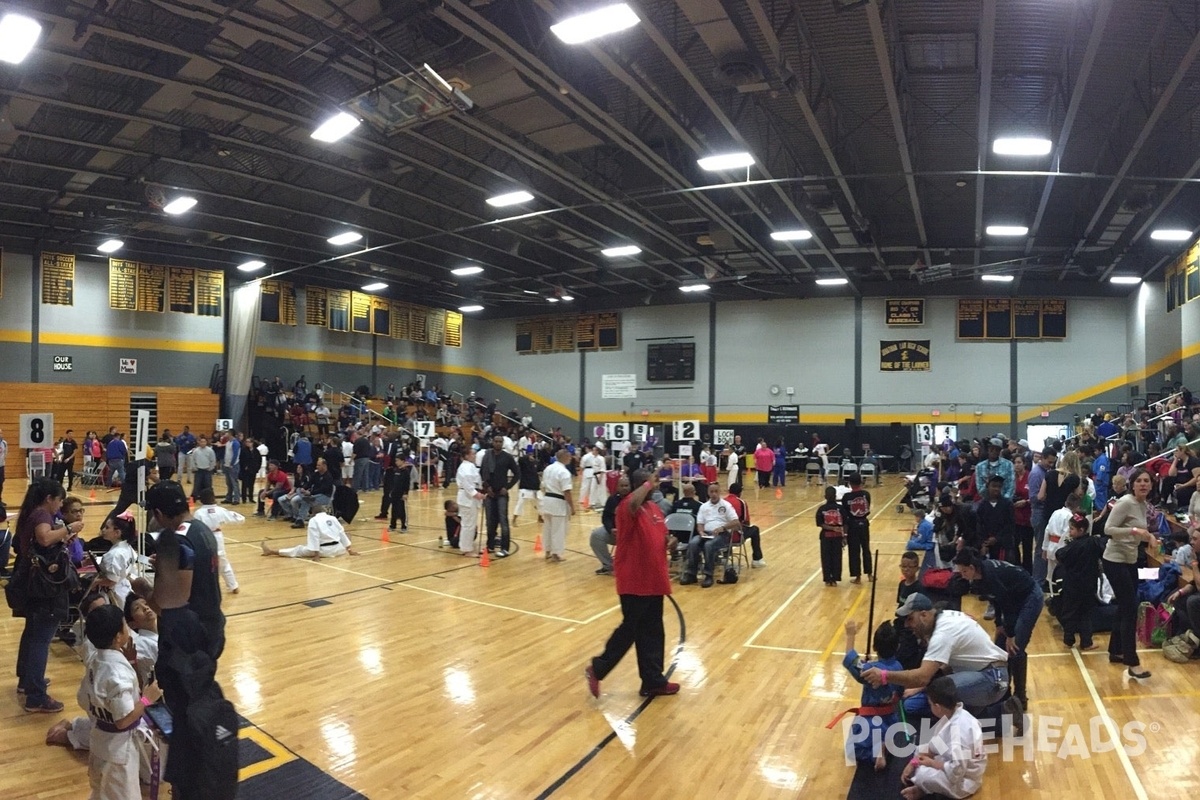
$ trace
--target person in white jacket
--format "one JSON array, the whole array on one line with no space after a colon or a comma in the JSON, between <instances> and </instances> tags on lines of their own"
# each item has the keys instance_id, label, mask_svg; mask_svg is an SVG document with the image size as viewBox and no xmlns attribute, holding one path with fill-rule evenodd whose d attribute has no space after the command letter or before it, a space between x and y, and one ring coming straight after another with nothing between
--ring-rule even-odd
<instances>
[{"instance_id":1,"label":"person in white jacket","mask_svg":"<svg viewBox=\"0 0 1200 800\"><path fill-rule=\"evenodd\" d=\"M307 528L307 539L305 544L289 548L275 549L269 547L265 539L261 541L262 556L278 556L290 558L329 558L344 555L360 555L353 548L342 524L334 517L329 514L324 506L317 504L313 509L315 513L309 520Z\"/></svg>"},{"instance_id":2,"label":"person in white jacket","mask_svg":"<svg viewBox=\"0 0 1200 800\"><path fill-rule=\"evenodd\" d=\"M479 515L483 497L481 473L475 463L477 454L474 448L466 448L462 455L462 460L458 467L455 478L457 489L457 501L460 511L461 524L460 541L460 549L463 555L478 555L476 543Z\"/></svg>"},{"instance_id":3,"label":"person in white jacket","mask_svg":"<svg viewBox=\"0 0 1200 800\"><path fill-rule=\"evenodd\" d=\"M1055 554L1060 547L1069 540L1069 521L1074 514L1079 512L1080 498L1079 494L1071 494L1067 498L1063 507L1053 512L1047 522L1043 545L1043 552L1042 557L1048 562L1047 569L1047 579L1053 588L1053 576L1057 562Z\"/></svg>"},{"instance_id":4,"label":"person in white jacket","mask_svg":"<svg viewBox=\"0 0 1200 800\"><path fill-rule=\"evenodd\" d=\"M932 711L938 720L933 727L928 742L919 746L914 757L902 774L902 781L907 785L900 793L905 800L917 800L928 795L939 795L960 800L976 793L981 787L987 761L981 726L959 701L956 685L948 675L932 681L925 690Z\"/></svg>"},{"instance_id":5,"label":"person in white jacket","mask_svg":"<svg viewBox=\"0 0 1200 800\"><path fill-rule=\"evenodd\" d=\"M217 543L221 574L229 591L235 594L239 592L239 584L226 552L225 542L222 529L222 524L233 523L245 523L245 517L241 514L225 508L215 503L215 493L210 489L204 489L199 496L202 505L194 511L193 518L201 521L211 530Z\"/></svg>"}]
</instances>

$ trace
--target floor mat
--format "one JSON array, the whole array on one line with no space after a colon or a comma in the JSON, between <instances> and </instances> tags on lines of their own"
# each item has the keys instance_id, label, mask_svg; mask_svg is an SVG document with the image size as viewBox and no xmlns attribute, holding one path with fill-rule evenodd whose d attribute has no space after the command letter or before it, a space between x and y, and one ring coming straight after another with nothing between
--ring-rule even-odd
<instances>
[{"instance_id":1,"label":"floor mat","mask_svg":"<svg viewBox=\"0 0 1200 800\"><path fill-rule=\"evenodd\" d=\"M352 789L288 749L264 731L243 718L239 717L239 800L367 800L366 796Z\"/></svg>"},{"instance_id":2,"label":"floor mat","mask_svg":"<svg viewBox=\"0 0 1200 800\"><path fill-rule=\"evenodd\" d=\"M894 757L888 759L887 769L877 772L872 763L858 765L848 791L847 800L898 800L902 787L901 776L907 764L907 759Z\"/></svg>"}]
</instances>

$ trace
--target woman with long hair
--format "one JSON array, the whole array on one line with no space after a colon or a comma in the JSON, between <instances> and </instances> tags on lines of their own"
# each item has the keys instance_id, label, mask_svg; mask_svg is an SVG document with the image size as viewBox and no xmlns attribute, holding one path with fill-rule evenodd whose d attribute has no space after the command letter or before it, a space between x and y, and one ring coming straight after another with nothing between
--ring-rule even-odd
<instances>
[{"instance_id":1,"label":"woman with long hair","mask_svg":"<svg viewBox=\"0 0 1200 800\"><path fill-rule=\"evenodd\" d=\"M1034 531L1032 525L1032 509L1028 486L1029 476L1024 455L1018 455L1013 459L1014 473L1014 515L1016 552L1011 560L1029 572L1033 572Z\"/></svg>"},{"instance_id":2,"label":"woman with long hair","mask_svg":"<svg viewBox=\"0 0 1200 800\"><path fill-rule=\"evenodd\" d=\"M19 644L17 659L18 693L25 696L24 709L31 713L59 713L64 705L48 695L45 671L51 642L59 625L68 620L69 588L66 581L49 597L27 597L24 610L25 624ZM33 480L25 495L17 519L15 543L18 556L18 568L28 568L28 559L34 555L53 556L82 530L82 521L69 525L55 524L54 517L60 510L66 495L63 485L42 477Z\"/></svg>"},{"instance_id":3,"label":"woman with long hair","mask_svg":"<svg viewBox=\"0 0 1200 800\"><path fill-rule=\"evenodd\" d=\"M1136 564L1140 542L1152 543L1156 538L1147 528L1147 499L1154 483L1146 469L1138 468L1131 473L1129 483L1130 491L1116 502L1104 527L1104 534L1110 538L1103 554L1103 570L1112 587L1117 608L1109 645L1109 662L1127 665L1129 677L1139 679L1150 678L1150 671L1141 668L1137 652L1136 623L1138 605Z\"/></svg>"}]
</instances>

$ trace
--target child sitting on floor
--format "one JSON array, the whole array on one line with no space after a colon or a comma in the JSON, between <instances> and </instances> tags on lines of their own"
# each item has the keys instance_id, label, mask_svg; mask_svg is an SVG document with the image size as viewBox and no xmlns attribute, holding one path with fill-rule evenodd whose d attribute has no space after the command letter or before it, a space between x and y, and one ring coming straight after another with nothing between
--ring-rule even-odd
<instances>
[{"instance_id":1,"label":"child sitting on floor","mask_svg":"<svg viewBox=\"0 0 1200 800\"><path fill-rule=\"evenodd\" d=\"M445 540L448 547L455 549L459 548L461 528L461 521L458 504L453 500L445 500L444 505L445 527L446 533Z\"/></svg>"},{"instance_id":2,"label":"child sitting on floor","mask_svg":"<svg viewBox=\"0 0 1200 800\"><path fill-rule=\"evenodd\" d=\"M850 710L856 715L850 727L850 735L846 740L848 760L852 748L855 761L861 764L873 762L876 771L886 769L885 738L890 727L898 721L896 704L902 689L895 686L882 686L875 688L863 681L861 674L863 669L876 668L886 671L899 671L904 668L895 657L898 641L897 631L890 621L883 622L875 631L873 642L877 660L864 662L854 648L854 642L859 623L849 619L845 624L846 640L846 653L842 663L854 680L862 685L860 707Z\"/></svg>"},{"instance_id":3,"label":"child sitting on floor","mask_svg":"<svg viewBox=\"0 0 1200 800\"><path fill-rule=\"evenodd\" d=\"M913 551L925 551L921 570L938 567L933 525L927 518L927 511L921 507L914 507L912 511L914 518L914 525L910 534L910 538L905 546L906 550Z\"/></svg>"},{"instance_id":4,"label":"child sitting on floor","mask_svg":"<svg viewBox=\"0 0 1200 800\"><path fill-rule=\"evenodd\" d=\"M925 690L932 712L937 720L930 732L929 742L919 746L912 760L902 773L902 780L906 787L900 793L905 800L916 800L932 793L959 800L979 792L987 761L981 728L977 720L967 712L959 700L958 691L952 677L944 676L932 681Z\"/></svg>"}]
</instances>

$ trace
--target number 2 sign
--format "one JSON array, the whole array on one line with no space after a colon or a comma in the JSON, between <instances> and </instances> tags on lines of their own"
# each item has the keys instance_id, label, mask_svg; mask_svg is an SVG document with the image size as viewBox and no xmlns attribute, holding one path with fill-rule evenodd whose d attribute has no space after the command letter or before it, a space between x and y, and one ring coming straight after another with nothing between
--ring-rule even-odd
<instances>
[{"instance_id":1,"label":"number 2 sign","mask_svg":"<svg viewBox=\"0 0 1200 800\"><path fill-rule=\"evenodd\" d=\"M700 424L698 420L685 420L673 422L673 438L677 441L688 441L700 439Z\"/></svg>"},{"instance_id":2,"label":"number 2 sign","mask_svg":"<svg viewBox=\"0 0 1200 800\"><path fill-rule=\"evenodd\" d=\"M41 413L21 414L19 418L20 433L19 438L19 447L25 449L42 449L54 447L54 413L46 412Z\"/></svg>"}]
</instances>

